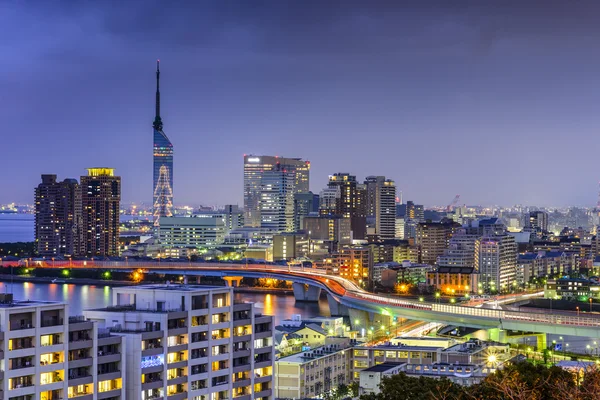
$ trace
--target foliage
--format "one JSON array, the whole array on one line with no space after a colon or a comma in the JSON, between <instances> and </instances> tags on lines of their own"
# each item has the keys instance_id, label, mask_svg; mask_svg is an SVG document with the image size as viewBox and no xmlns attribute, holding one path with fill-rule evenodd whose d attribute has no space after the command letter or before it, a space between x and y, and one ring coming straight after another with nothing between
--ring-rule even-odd
<instances>
[{"instance_id":1,"label":"foliage","mask_svg":"<svg viewBox=\"0 0 600 400\"><path fill-rule=\"evenodd\" d=\"M577 374L554 366L549 368L542 365L534 365L527 362L523 362L508 366L488 376L480 383L467 387L462 386L446 379L438 379L426 377L410 377L403 373L383 378L380 387L381 392L377 394L365 394L360 397L361 400L533 400L600 400L600 370L594 367L590 367Z\"/></svg>"}]
</instances>

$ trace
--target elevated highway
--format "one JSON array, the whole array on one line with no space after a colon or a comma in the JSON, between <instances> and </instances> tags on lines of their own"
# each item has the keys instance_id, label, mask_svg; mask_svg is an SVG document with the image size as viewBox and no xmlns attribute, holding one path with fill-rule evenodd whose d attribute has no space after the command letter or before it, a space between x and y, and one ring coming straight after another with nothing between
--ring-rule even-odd
<instances>
[{"instance_id":1,"label":"elevated highway","mask_svg":"<svg viewBox=\"0 0 600 400\"><path fill-rule=\"evenodd\" d=\"M200 276L270 278L292 281L296 298L300 300L310 299L305 296L318 298L322 289L326 292L333 315L350 315L352 323L357 319L362 322L362 328L376 320L375 315L386 317L398 317L482 329L495 329L563 335L586 336L600 339L600 318L588 316L543 313L522 311L512 311L407 300L370 293L362 289L352 282L343 278L325 275L323 271L309 268L256 264L150 262L127 262L117 261L91 262L87 261L86 265L72 264L53 267L88 268L134 271L140 269L144 271L162 274L180 274L187 277ZM308 293L311 287L319 290Z\"/></svg>"}]
</instances>

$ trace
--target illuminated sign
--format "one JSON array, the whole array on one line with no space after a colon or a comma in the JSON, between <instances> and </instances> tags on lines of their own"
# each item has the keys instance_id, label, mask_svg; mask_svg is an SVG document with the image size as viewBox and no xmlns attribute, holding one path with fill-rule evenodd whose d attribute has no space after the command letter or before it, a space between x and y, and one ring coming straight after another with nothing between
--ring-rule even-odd
<instances>
[{"instance_id":1,"label":"illuminated sign","mask_svg":"<svg viewBox=\"0 0 600 400\"><path fill-rule=\"evenodd\" d=\"M260 162L260 158L256 157L250 157L252 158L248 158L247 161L251 163L256 163Z\"/></svg>"}]
</instances>

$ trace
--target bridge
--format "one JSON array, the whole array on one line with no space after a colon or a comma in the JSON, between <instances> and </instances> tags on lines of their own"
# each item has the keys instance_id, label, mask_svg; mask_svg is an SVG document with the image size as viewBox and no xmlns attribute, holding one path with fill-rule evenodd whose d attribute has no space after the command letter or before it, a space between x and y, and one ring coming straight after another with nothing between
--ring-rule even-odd
<instances>
[{"instance_id":1,"label":"bridge","mask_svg":"<svg viewBox=\"0 0 600 400\"><path fill-rule=\"evenodd\" d=\"M184 275L187 280L191 277L212 276L224 278L231 286L239 283L240 278L269 278L292 281L296 299L302 301L317 301L322 291L326 292L332 315L344 315L349 316L354 329L383 325L391 326L391 317L397 317L500 332L497 339L502 340L504 331L532 332L538 334L570 335L591 337L600 339L600 318L579 315L551 314L521 311L511 311L407 300L367 292L352 282L340 277L326 275L323 271L318 269L264 264L194 263L177 262L101 261L74 262L61 261L61 265L39 265L50 268L89 268L113 270L135 271L141 269L146 272Z\"/></svg>"}]
</instances>

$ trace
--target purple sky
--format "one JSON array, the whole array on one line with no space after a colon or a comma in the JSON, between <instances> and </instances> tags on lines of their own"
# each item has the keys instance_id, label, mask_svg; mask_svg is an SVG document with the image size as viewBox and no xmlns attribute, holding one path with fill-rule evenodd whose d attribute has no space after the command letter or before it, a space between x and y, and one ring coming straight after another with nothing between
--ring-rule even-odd
<instances>
[{"instance_id":1,"label":"purple sky","mask_svg":"<svg viewBox=\"0 0 600 400\"><path fill-rule=\"evenodd\" d=\"M596 1L367 1L230 1L174 2L130 1L0 1L0 53L0 110L3 171L0 175L0 202L30 202L41 173L56 173L61 178L81 176L87 167L109 166L122 176L124 201L150 201L152 184L152 125L154 108L155 60L160 57L163 125L175 148L175 202L211 205L242 202L242 154L268 154L309 159L312 163L311 190L319 192L332 172L352 172L362 179L367 175L384 175L394 179L406 198L427 204L448 204L458 192L462 203L563 205L596 203L599 179L600 119L600 2Z\"/></svg>"}]
</instances>

